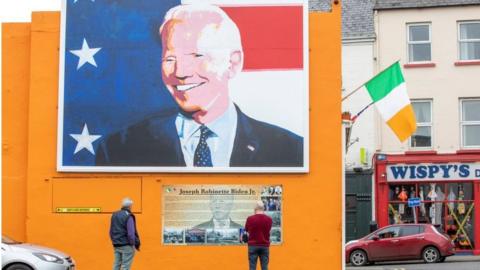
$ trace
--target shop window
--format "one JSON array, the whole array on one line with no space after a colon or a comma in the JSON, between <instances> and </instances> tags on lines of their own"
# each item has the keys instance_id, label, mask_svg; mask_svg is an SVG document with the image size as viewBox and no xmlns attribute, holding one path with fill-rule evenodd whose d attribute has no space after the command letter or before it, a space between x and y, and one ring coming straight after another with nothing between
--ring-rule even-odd
<instances>
[{"instance_id":1,"label":"shop window","mask_svg":"<svg viewBox=\"0 0 480 270\"><path fill-rule=\"evenodd\" d=\"M407 24L408 48L408 56L409 62L427 62L431 61L431 42L430 23L423 23L421 24Z\"/></svg>"},{"instance_id":2,"label":"shop window","mask_svg":"<svg viewBox=\"0 0 480 270\"><path fill-rule=\"evenodd\" d=\"M388 204L389 212L390 224L411 223L425 223L435 225L439 231L448 234L458 249L467 250L473 249L475 245L474 240L475 234L473 225L475 219L474 214L475 211L473 186L472 182L438 183L421 182L414 184L396 185L394 184L390 185L389 206ZM417 207L408 207L408 198L420 198L420 205ZM404 236L417 233L415 226L410 226L400 233Z\"/></svg>"},{"instance_id":3,"label":"shop window","mask_svg":"<svg viewBox=\"0 0 480 270\"><path fill-rule=\"evenodd\" d=\"M448 213L445 224L445 231L451 238L454 242L457 248L462 249L473 249L474 245L473 241L474 237L473 224L474 216L473 189L472 183L452 183L448 185L449 193L448 191L446 206Z\"/></svg>"},{"instance_id":4,"label":"shop window","mask_svg":"<svg viewBox=\"0 0 480 270\"><path fill-rule=\"evenodd\" d=\"M432 224L437 225L443 224L445 211L444 206L443 208L446 195L445 194L445 188L444 184L430 183L426 183L424 184L420 184L419 191L419 196L422 202L419 208L419 222Z\"/></svg>"},{"instance_id":5,"label":"shop window","mask_svg":"<svg viewBox=\"0 0 480 270\"><path fill-rule=\"evenodd\" d=\"M410 146L413 148L428 148L432 147L432 100L424 100L422 101L412 101L412 105L415 113L417 124L417 129L415 133L411 136L410 141Z\"/></svg>"},{"instance_id":6,"label":"shop window","mask_svg":"<svg viewBox=\"0 0 480 270\"><path fill-rule=\"evenodd\" d=\"M471 183L449 183L448 185L447 183L448 194L446 199L449 201L463 200L467 200L469 201L473 200L473 188Z\"/></svg>"},{"instance_id":7,"label":"shop window","mask_svg":"<svg viewBox=\"0 0 480 270\"><path fill-rule=\"evenodd\" d=\"M462 99L461 102L461 121L462 145L464 148L475 147L480 147L480 99Z\"/></svg>"},{"instance_id":8,"label":"shop window","mask_svg":"<svg viewBox=\"0 0 480 270\"><path fill-rule=\"evenodd\" d=\"M480 60L480 21L474 21L470 22L459 22L459 33L458 37L459 47L459 60Z\"/></svg>"},{"instance_id":9,"label":"shop window","mask_svg":"<svg viewBox=\"0 0 480 270\"><path fill-rule=\"evenodd\" d=\"M408 223L415 223L415 217L412 208L408 207L407 203L408 199L416 197L416 189L415 185L390 185L390 201L389 205L390 221L391 224Z\"/></svg>"}]
</instances>

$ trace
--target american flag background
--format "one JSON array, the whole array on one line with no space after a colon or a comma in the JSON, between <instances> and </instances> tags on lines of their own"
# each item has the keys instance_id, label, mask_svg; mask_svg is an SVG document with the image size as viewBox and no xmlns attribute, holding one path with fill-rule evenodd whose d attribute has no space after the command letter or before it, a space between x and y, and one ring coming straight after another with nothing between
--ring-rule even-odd
<instances>
[{"instance_id":1,"label":"american flag background","mask_svg":"<svg viewBox=\"0 0 480 270\"><path fill-rule=\"evenodd\" d=\"M245 58L243 70L230 84L230 93L233 100L247 114L257 119L283 127L305 138L305 155L308 155L308 73L307 0L221 0L213 1L191 0L65 0L62 8L61 57L60 62L58 144L57 168L61 171L95 171L95 156L98 145L110 134L142 119L148 115L161 110L169 110L177 106L161 80L161 42L158 32L166 11L177 5L201 2L209 2L220 6L237 25L240 30Z\"/></svg>"}]
</instances>

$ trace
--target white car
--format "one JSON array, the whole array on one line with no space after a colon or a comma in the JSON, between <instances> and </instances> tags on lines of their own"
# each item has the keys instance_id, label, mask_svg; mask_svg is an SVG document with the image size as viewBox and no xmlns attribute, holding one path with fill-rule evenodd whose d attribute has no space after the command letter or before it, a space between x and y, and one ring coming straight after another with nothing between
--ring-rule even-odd
<instances>
[{"instance_id":1,"label":"white car","mask_svg":"<svg viewBox=\"0 0 480 270\"><path fill-rule=\"evenodd\" d=\"M2 249L2 270L75 270L75 261L69 256L61 252L50 248L19 242L5 236L2 236L1 251Z\"/></svg>"}]
</instances>

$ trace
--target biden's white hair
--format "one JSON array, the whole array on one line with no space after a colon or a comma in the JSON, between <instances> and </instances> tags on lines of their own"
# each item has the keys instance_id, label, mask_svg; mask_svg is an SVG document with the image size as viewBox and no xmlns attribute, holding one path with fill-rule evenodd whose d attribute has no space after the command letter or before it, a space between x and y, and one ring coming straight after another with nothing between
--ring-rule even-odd
<instances>
[{"instance_id":1,"label":"biden's white hair","mask_svg":"<svg viewBox=\"0 0 480 270\"><path fill-rule=\"evenodd\" d=\"M162 35L165 30L167 23L173 20L177 20L181 22L189 19L196 15L212 14L218 16L220 20L219 24L214 24L214 17L211 24L206 24L202 31L201 36L198 42L198 47L201 49L207 50L218 56L222 64L216 63L223 66L228 64L230 55L233 52L237 51L242 53L240 71L243 64L243 51L240 32L237 26L229 16L220 8L218 6L206 4L189 4L187 5L179 5L172 8L165 15L164 20L159 29L159 34ZM206 17L208 22L208 16Z\"/></svg>"}]
</instances>

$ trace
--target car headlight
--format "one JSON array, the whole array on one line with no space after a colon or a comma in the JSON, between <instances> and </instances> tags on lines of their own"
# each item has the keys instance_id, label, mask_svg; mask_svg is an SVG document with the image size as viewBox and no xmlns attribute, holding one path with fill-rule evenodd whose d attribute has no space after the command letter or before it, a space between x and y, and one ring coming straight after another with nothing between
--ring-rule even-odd
<instances>
[{"instance_id":1,"label":"car headlight","mask_svg":"<svg viewBox=\"0 0 480 270\"><path fill-rule=\"evenodd\" d=\"M352 241L347 242L345 246L358 242L358 240L350 240Z\"/></svg>"},{"instance_id":2,"label":"car headlight","mask_svg":"<svg viewBox=\"0 0 480 270\"><path fill-rule=\"evenodd\" d=\"M33 255L44 261L61 264L63 264L64 260L54 255L45 253L33 253Z\"/></svg>"}]
</instances>

